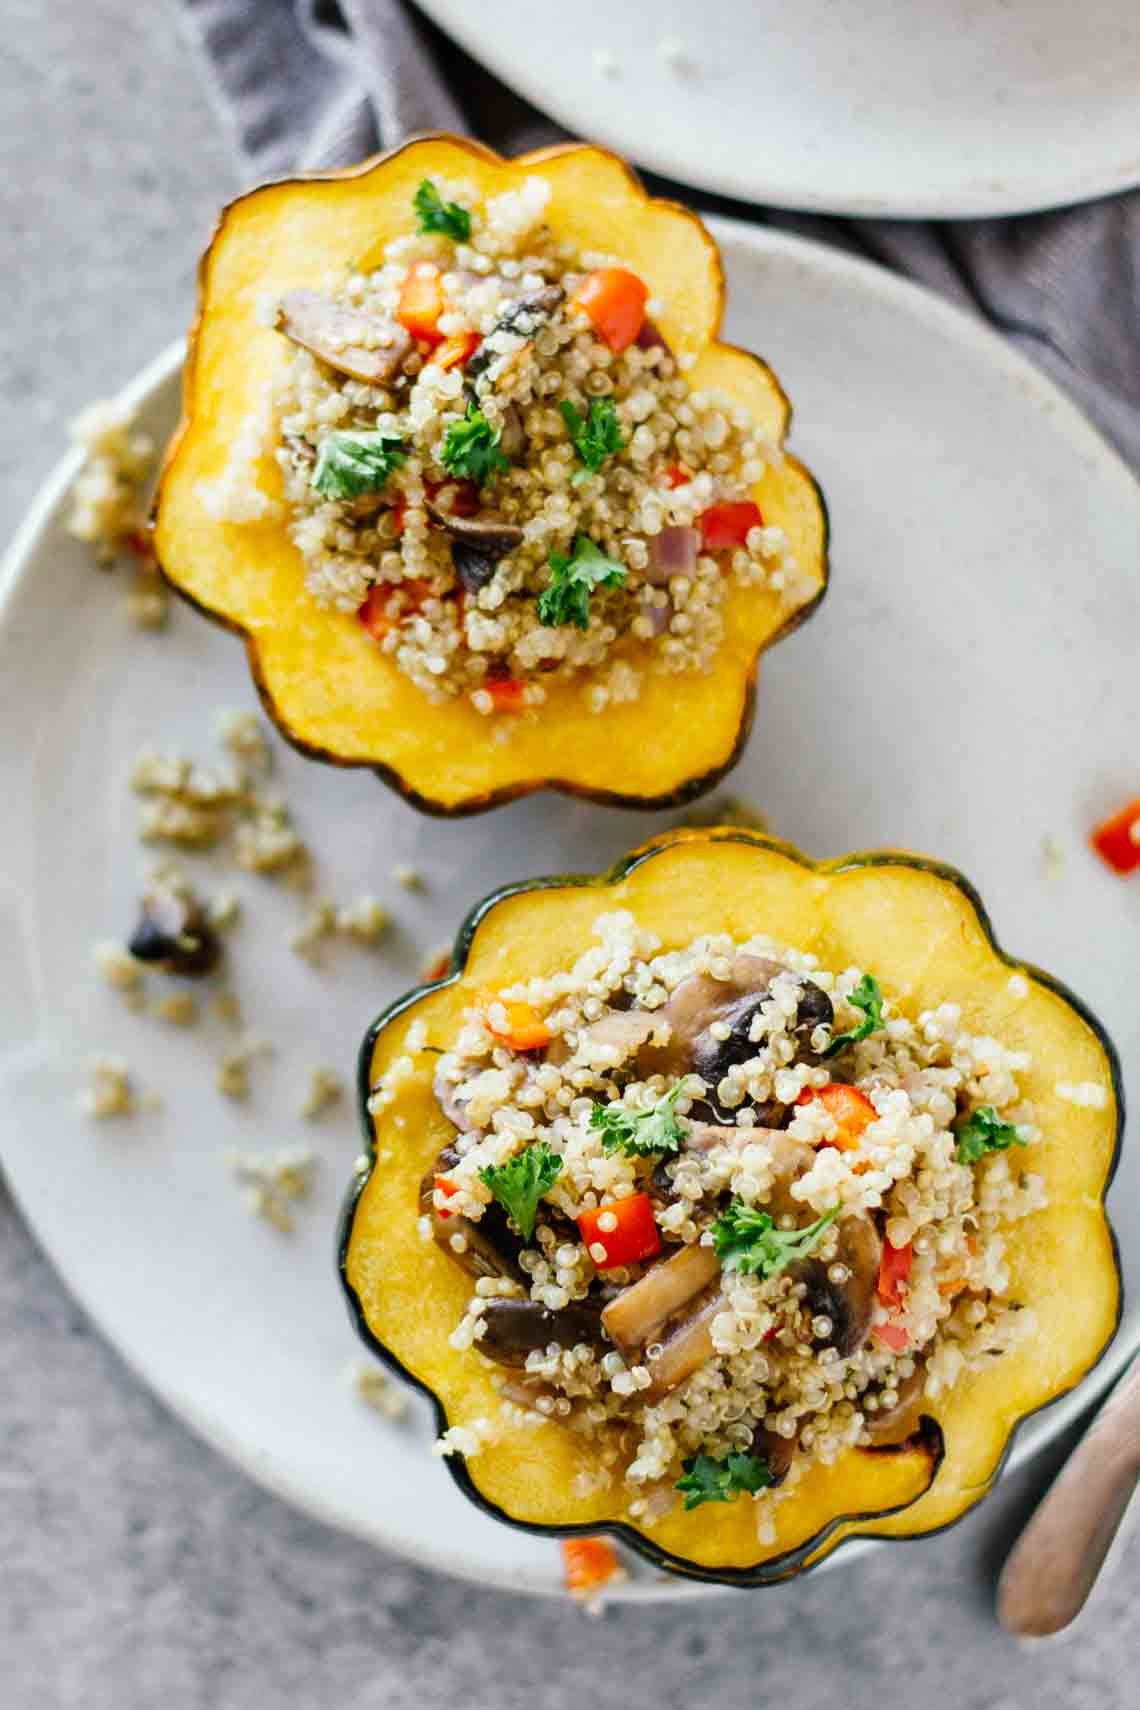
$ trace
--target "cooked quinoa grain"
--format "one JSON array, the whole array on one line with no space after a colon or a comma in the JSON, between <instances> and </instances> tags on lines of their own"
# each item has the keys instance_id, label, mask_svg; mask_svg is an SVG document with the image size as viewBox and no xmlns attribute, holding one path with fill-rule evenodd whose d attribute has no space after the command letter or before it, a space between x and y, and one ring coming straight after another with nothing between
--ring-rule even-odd
<instances>
[{"instance_id":1,"label":"cooked quinoa grain","mask_svg":"<svg viewBox=\"0 0 1140 1710\"><path fill-rule=\"evenodd\" d=\"M1033 1315L1011 1296L1005 1257L1007 1228L1045 1206L1043 1182L1028 1166L1039 1132L1019 1084L1029 1056L967 1029L950 1002L910 1017L868 969L820 967L815 957L764 937L707 936L668 951L624 910L597 919L596 944L567 969L483 995L437 1062L435 1094L456 1132L423 1182L419 1229L473 1277L470 1297L450 1336L453 1347L492 1364L505 1418L556 1421L590 1440L599 1488L621 1481L633 1519L746 1491L757 1504L760 1531L810 1461L833 1462L847 1447L900 1442L915 1434L924 1405L1029 1333ZM447 1433L439 1452L474 1453L497 1429L494 1419ZM373 1090L372 1109L382 1113L415 1064L406 1054ZM1092 1085L1066 1089L1078 1102L1096 1102Z\"/></svg>"},{"instance_id":2,"label":"cooked quinoa grain","mask_svg":"<svg viewBox=\"0 0 1140 1710\"><path fill-rule=\"evenodd\" d=\"M213 514L232 522L260 521L271 504L254 480L254 464L271 445L281 471L285 525L304 562L308 595L322 607L356 615L376 646L434 702L464 696L482 715L537 715L553 683L574 681L594 712L638 697L645 674L711 670L722 640L724 595L733 584L766 587L794 608L807 587L784 532L766 521L751 495L767 469L781 463L781 449L727 394L692 386L655 322L663 308L619 256L582 252L559 240L544 220L550 185L531 176L517 189L483 200L468 182L423 182L408 209L408 232L390 242L375 267L327 278L319 290L291 290L264 312L281 335L281 367L269 396L237 436L226 471L201 494Z\"/></svg>"}]
</instances>

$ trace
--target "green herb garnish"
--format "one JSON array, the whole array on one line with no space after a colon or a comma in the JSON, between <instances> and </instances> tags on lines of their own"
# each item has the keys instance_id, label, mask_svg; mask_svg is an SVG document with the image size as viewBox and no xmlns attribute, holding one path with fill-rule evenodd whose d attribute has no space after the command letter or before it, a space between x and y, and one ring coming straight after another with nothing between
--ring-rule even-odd
<instances>
[{"instance_id":1,"label":"green herb garnish","mask_svg":"<svg viewBox=\"0 0 1140 1710\"><path fill-rule=\"evenodd\" d=\"M781 1272L792 1262L807 1257L818 1244L824 1232L840 1213L838 1205L811 1224L801 1229L785 1231L777 1228L770 1214L755 1209L736 1197L712 1225L714 1247L724 1269L768 1278Z\"/></svg>"},{"instance_id":2,"label":"green herb garnish","mask_svg":"<svg viewBox=\"0 0 1140 1710\"><path fill-rule=\"evenodd\" d=\"M595 543L586 536L580 535L575 538L571 556L556 552L551 554L548 561L552 572L550 583L539 595L537 605L540 622L551 627L572 624L584 630L589 626L589 596L596 587L621 587L627 578L624 565L605 556Z\"/></svg>"},{"instance_id":3,"label":"green herb garnish","mask_svg":"<svg viewBox=\"0 0 1140 1710\"><path fill-rule=\"evenodd\" d=\"M676 1482L675 1489L683 1494L685 1511L692 1510L707 1502L729 1502L742 1492L754 1494L772 1485L772 1474L765 1458L747 1453L734 1453L720 1459L701 1454L683 1461L683 1477Z\"/></svg>"},{"instance_id":4,"label":"green herb garnish","mask_svg":"<svg viewBox=\"0 0 1140 1710\"><path fill-rule=\"evenodd\" d=\"M510 467L508 459L501 449L501 434L492 428L480 407L472 402L468 406L465 418L461 422L453 423L446 431L440 454L440 462L454 476L470 480L481 486L492 482L497 475Z\"/></svg>"},{"instance_id":5,"label":"green herb garnish","mask_svg":"<svg viewBox=\"0 0 1140 1710\"><path fill-rule=\"evenodd\" d=\"M562 1159L543 1142L530 1146L502 1165L485 1167L479 1171L479 1178L508 1213L525 1239L529 1240L534 1231L538 1202L561 1174Z\"/></svg>"},{"instance_id":6,"label":"green herb garnish","mask_svg":"<svg viewBox=\"0 0 1140 1710\"><path fill-rule=\"evenodd\" d=\"M405 461L407 453L404 441L398 436L381 431L336 431L329 433L320 445L310 484L329 499L345 499L380 490L394 471Z\"/></svg>"},{"instance_id":7,"label":"green herb garnish","mask_svg":"<svg viewBox=\"0 0 1140 1710\"><path fill-rule=\"evenodd\" d=\"M883 1026L883 997L877 981L872 975L864 974L846 1001L863 1013L864 1019L856 1028L835 1037L823 1055L829 1057L849 1045L865 1039Z\"/></svg>"},{"instance_id":8,"label":"green herb garnish","mask_svg":"<svg viewBox=\"0 0 1140 1710\"><path fill-rule=\"evenodd\" d=\"M1014 1144L1024 1146L1026 1142L1015 1126L1000 1119L992 1106L978 1107L956 1131L957 1143L957 1160L964 1164L973 1164L989 1153L1008 1150Z\"/></svg>"},{"instance_id":9,"label":"green herb garnish","mask_svg":"<svg viewBox=\"0 0 1140 1710\"><path fill-rule=\"evenodd\" d=\"M625 443L614 404L610 398L590 399L586 418L582 417L574 404L567 400L561 401L558 407L575 450L584 467L576 472L571 483L578 486L599 470L608 457L621 450Z\"/></svg>"},{"instance_id":10,"label":"green herb garnish","mask_svg":"<svg viewBox=\"0 0 1140 1710\"><path fill-rule=\"evenodd\" d=\"M594 1104L589 1126L600 1131L603 1151L608 1154L619 1151L628 1156L646 1157L679 1151L686 1133L675 1112L675 1105L684 1089L683 1082L645 1111L632 1111L619 1104Z\"/></svg>"},{"instance_id":11,"label":"green herb garnish","mask_svg":"<svg viewBox=\"0 0 1140 1710\"><path fill-rule=\"evenodd\" d=\"M441 233L457 242L468 242L471 232L471 215L466 209L454 202L444 203L434 183L426 177L420 184L412 200L417 218L417 228L420 233Z\"/></svg>"}]
</instances>

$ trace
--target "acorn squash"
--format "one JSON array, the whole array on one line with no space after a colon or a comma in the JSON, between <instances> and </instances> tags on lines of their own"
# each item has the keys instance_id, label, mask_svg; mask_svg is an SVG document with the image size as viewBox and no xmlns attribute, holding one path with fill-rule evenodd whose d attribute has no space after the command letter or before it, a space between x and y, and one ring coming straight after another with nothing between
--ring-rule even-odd
<instances>
[{"instance_id":1,"label":"acorn squash","mask_svg":"<svg viewBox=\"0 0 1140 1710\"><path fill-rule=\"evenodd\" d=\"M417 1234L419 1180L453 1133L432 1092L432 1052L449 1042L474 991L562 968L590 942L592 923L601 911L627 907L668 946L684 946L701 932L726 931L741 939L759 930L818 955L825 966L871 966L911 1013L945 1001L960 1004L966 1025L1033 1054L1021 1083L1045 1137L1034 1149L1033 1168L1045 1177L1048 1205L1007 1232L1011 1293L1034 1308L1037 1325L1029 1338L931 1403L918 1435L894 1452L850 1449L830 1468L813 1462L789 1499L775 1507L776 1539L761 1547L749 1503L712 1504L635 1526L621 1518L617 1496L576 1494L574 1480L588 1454L579 1437L555 1423L539 1431L511 1430L468 1461L450 1456L449 1469L467 1495L495 1517L537 1533L610 1532L661 1568L726 1584L755 1585L786 1578L829 1555L846 1537L914 1537L956 1521L991 1488L1019 1422L1076 1384L1094 1365L1114 1333L1120 1309L1120 1275L1103 1199L1115 1165L1122 1120L1120 1073L1111 1043L1079 1001L1046 974L1006 956L998 947L979 899L961 874L931 861L900 852L871 852L820 864L756 832L726 829L665 834L601 876L550 879L508 887L476 907L459 935L451 975L404 998L369 1028L360 1056L360 1094L369 1150L347 1197L339 1254L340 1276L358 1333L381 1359L434 1398L440 1429L493 1413L498 1402L484 1361L447 1343L471 1285L445 1254ZM411 1023L422 1023L427 1048L408 1059L393 1100L375 1119L367 1114L368 1091L405 1048ZM1066 1081L1103 1087L1104 1106L1067 1102L1056 1089Z\"/></svg>"},{"instance_id":2,"label":"acorn squash","mask_svg":"<svg viewBox=\"0 0 1140 1710\"><path fill-rule=\"evenodd\" d=\"M266 398L286 346L262 313L264 302L365 262L410 226L413 193L423 178L464 178L491 194L540 174L552 188L546 217L557 234L588 249L617 252L644 279L661 306L656 322L695 385L717 386L739 401L777 443L783 442L791 410L775 377L763 361L717 340L725 293L717 246L695 214L676 204L650 198L626 164L600 148L566 144L508 161L465 139L436 134L410 142L352 170L271 184L240 197L225 210L200 270L199 307L187 354L182 420L166 458L156 503L154 544L169 584L203 611L245 637L252 672L267 709L288 741L310 756L343 765L372 767L416 806L442 815L478 811L546 786L624 806L655 807L686 801L711 786L736 760L750 727L759 654L805 618L823 595L827 578L827 523L822 497L810 474L791 456L767 470L754 492L766 521L785 530L803 577L803 595L789 602L767 588L732 586L724 606L725 632L712 673L645 674L639 698L592 713L578 684L557 682L536 720L516 720L508 741L491 741L486 719L463 697L433 705L347 614L323 610L305 596L302 560L279 515L238 524L214 519L202 501L202 487L225 471L232 446ZM282 480L267 442L253 460L257 487L270 501L280 495Z\"/></svg>"}]
</instances>

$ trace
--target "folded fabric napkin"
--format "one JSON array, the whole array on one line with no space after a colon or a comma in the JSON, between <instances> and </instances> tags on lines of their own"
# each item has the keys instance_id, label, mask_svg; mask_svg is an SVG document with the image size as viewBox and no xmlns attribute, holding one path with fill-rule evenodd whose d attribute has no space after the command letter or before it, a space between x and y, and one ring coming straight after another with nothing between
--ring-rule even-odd
<instances>
[{"instance_id":1,"label":"folded fabric napkin","mask_svg":"<svg viewBox=\"0 0 1140 1710\"><path fill-rule=\"evenodd\" d=\"M349 164L420 129L466 131L509 155L559 139L567 134L471 61L401 0L178 0L206 59L211 86L231 128L251 182L289 171ZM992 323L1078 400L1134 467L1140 471L1140 191L1057 212L997 220L942 222L833 219L771 211L684 190L679 193L694 204L788 229L864 254L926 284Z\"/></svg>"}]
</instances>

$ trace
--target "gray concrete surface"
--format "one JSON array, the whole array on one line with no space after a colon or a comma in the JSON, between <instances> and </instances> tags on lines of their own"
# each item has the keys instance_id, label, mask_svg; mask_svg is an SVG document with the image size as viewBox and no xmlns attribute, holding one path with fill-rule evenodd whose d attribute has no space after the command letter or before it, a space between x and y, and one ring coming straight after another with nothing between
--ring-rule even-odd
<instances>
[{"instance_id":1,"label":"gray concrete surface","mask_svg":"<svg viewBox=\"0 0 1140 1710\"><path fill-rule=\"evenodd\" d=\"M0 1189L0 1710L324 1710L413 1710L459 1701L468 1710L687 1707L876 1710L903 1705L966 1710L1110 1710L1136 1702L1138 1540L1076 1634L1063 1645L1027 1654L1007 1642L993 1622L993 1580L1007 1547L1065 1446L1006 1483L978 1514L941 1539L885 1549L867 1563L786 1589L681 1611L614 1612L593 1623L571 1608L518 1600L430 1577L330 1531L261 1492L173 1420L106 1346L51 1271ZM0 494L6 534L63 446L67 419L89 398L115 388L184 325L195 258L216 206L235 186L230 163L171 12L132 0L4 0L0 8L0 111L5 215L0 225L5 311L0 320Z\"/></svg>"}]
</instances>

